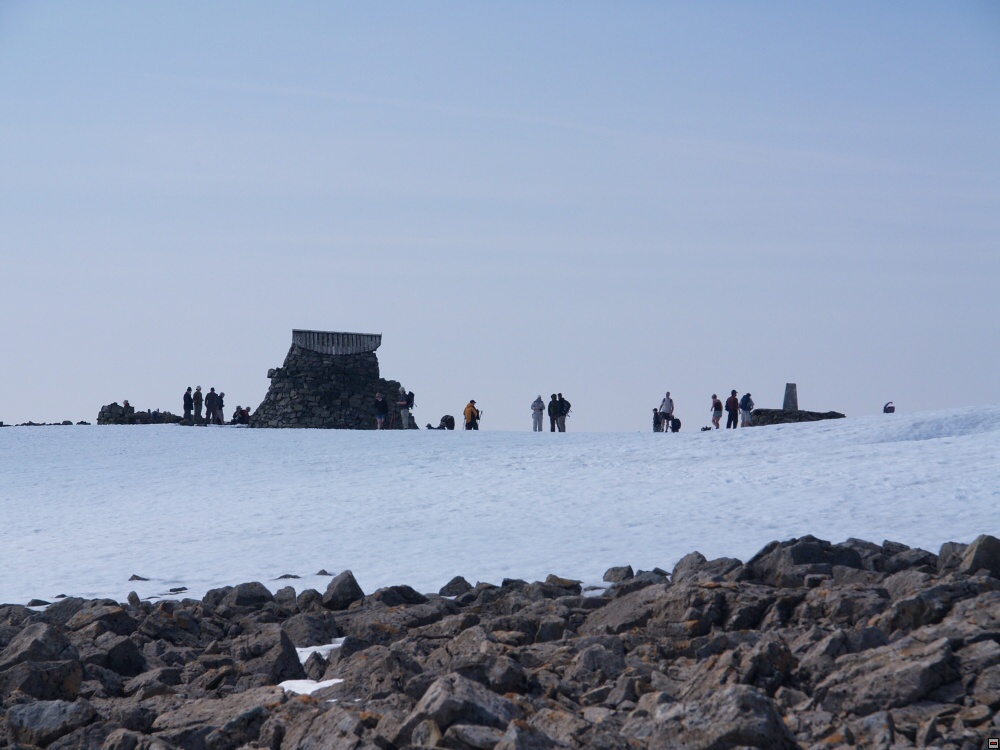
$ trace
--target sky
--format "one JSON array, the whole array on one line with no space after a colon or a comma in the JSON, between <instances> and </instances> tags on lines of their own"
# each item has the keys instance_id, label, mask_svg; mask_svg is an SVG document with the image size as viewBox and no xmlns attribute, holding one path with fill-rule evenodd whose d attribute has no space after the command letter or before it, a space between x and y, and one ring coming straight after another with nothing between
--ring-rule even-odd
<instances>
[{"instance_id":1,"label":"sky","mask_svg":"<svg viewBox=\"0 0 1000 750\"><path fill-rule=\"evenodd\" d=\"M179 412L187 385L225 390L227 407L262 402L268 369L282 364L294 328L382 333L381 373L415 392L420 425L460 411L471 397L483 410L482 429L530 430L530 402L560 390L573 404L570 431L648 431L651 410L670 389L685 430L709 423L710 395L751 391L758 407L780 407L786 381L797 383L801 408L861 415L877 412L890 399L904 412L994 403L1000 360L1000 5L994 2L694 3L687 2L407 3L36 3L0 0L0 422L95 420L101 405L115 401Z\"/></svg>"}]
</instances>

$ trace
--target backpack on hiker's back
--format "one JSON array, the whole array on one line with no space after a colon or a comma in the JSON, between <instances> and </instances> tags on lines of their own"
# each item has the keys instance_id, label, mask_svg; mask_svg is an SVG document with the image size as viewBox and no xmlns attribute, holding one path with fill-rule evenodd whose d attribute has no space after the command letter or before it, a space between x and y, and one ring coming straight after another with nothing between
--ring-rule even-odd
<instances>
[{"instance_id":1,"label":"backpack on hiker's back","mask_svg":"<svg viewBox=\"0 0 1000 750\"><path fill-rule=\"evenodd\" d=\"M406 405L408 409L414 408L415 400L415 396L412 390L406 393Z\"/></svg>"}]
</instances>

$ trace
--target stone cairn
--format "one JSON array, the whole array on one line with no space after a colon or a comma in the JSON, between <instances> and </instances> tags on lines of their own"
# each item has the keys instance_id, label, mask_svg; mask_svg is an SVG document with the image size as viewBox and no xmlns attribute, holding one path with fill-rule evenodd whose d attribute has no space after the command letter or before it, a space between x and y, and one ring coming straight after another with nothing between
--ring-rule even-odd
<instances>
[{"instance_id":1,"label":"stone cairn","mask_svg":"<svg viewBox=\"0 0 1000 750\"><path fill-rule=\"evenodd\" d=\"M846 416L836 411L822 412L807 411L798 409L798 402L797 385L793 383L786 383L785 392L782 409L755 409L752 414L751 426L760 426L818 421L830 419L840 419Z\"/></svg>"},{"instance_id":2,"label":"stone cairn","mask_svg":"<svg viewBox=\"0 0 1000 750\"><path fill-rule=\"evenodd\" d=\"M400 382L381 378L375 350L381 345L381 334L365 334L293 330L293 341L282 367L269 370L270 386L262 402L250 419L250 427L296 428L374 429L376 425L374 403L376 393L381 393L390 406L386 427L401 428L401 416L396 405L400 387ZM417 428L411 416L409 428Z\"/></svg>"},{"instance_id":3,"label":"stone cairn","mask_svg":"<svg viewBox=\"0 0 1000 750\"><path fill-rule=\"evenodd\" d=\"M398 584L366 594L349 570L334 576L324 592L286 587L273 593L259 581L211 590L202 599L127 600L64 598L39 611L46 602L0 606L0 748L135 750L273 748L284 750L386 750L435 747L456 750L682 750L935 747L944 750L985 749L1000 733L1000 539L983 535L970 544L946 543L937 554L888 541L879 544L853 539L836 545L810 536L769 544L749 561L689 554L668 571L635 571L627 565L607 570L605 590L584 595L580 582L551 574L544 582L505 579L499 586L456 577L435 595ZM285 693L279 682L312 679L312 695Z\"/></svg>"}]
</instances>

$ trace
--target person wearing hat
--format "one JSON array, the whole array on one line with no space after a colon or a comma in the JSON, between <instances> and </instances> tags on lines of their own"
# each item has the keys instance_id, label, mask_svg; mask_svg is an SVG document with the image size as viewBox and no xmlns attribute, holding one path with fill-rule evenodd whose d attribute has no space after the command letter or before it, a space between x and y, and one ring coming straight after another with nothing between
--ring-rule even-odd
<instances>
[{"instance_id":1,"label":"person wearing hat","mask_svg":"<svg viewBox=\"0 0 1000 750\"><path fill-rule=\"evenodd\" d=\"M727 412L727 429L731 428L735 429L738 425L739 407L739 403L736 390L732 390L729 398L727 399L725 407Z\"/></svg>"},{"instance_id":2,"label":"person wearing hat","mask_svg":"<svg viewBox=\"0 0 1000 750\"><path fill-rule=\"evenodd\" d=\"M204 398L203 397L201 385L196 387L193 397L194 417L194 423L197 424L201 422L202 407Z\"/></svg>"},{"instance_id":3,"label":"person wearing hat","mask_svg":"<svg viewBox=\"0 0 1000 750\"><path fill-rule=\"evenodd\" d=\"M533 432L539 432L543 431L543 415L545 411L545 404L540 395L538 395L531 405Z\"/></svg>"},{"instance_id":4,"label":"person wearing hat","mask_svg":"<svg viewBox=\"0 0 1000 750\"><path fill-rule=\"evenodd\" d=\"M475 407L476 401L474 400L470 400L463 412L465 420L465 430L478 430L478 424L480 417L480 411Z\"/></svg>"},{"instance_id":5,"label":"person wearing hat","mask_svg":"<svg viewBox=\"0 0 1000 750\"><path fill-rule=\"evenodd\" d=\"M751 413L754 407L754 403L749 392L747 392L740 401L740 408L742 420L741 427L747 427L751 426Z\"/></svg>"}]
</instances>

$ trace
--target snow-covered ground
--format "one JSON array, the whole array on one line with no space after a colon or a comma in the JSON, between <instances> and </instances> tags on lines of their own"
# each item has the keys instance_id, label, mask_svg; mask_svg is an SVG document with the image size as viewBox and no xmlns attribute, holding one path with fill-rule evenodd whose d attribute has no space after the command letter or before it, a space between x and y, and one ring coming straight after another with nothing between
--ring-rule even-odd
<instances>
[{"instance_id":1,"label":"snow-covered ground","mask_svg":"<svg viewBox=\"0 0 1000 750\"><path fill-rule=\"evenodd\" d=\"M0 603L64 595L123 599L131 589L146 598L187 586L184 596L201 597L208 588L258 579L274 591L285 585L324 590L328 579L314 574L351 569L366 592L401 583L434 592L455 575L497 583L507 576L537 581L550 572L596 584L612 565L668 569L687 552L748 558L769 541L811 533L837 542L852 536L877 541L890 539L936 551L945 540L970 541L980 533L1000 534L1000 405L929 413L884 415L802 425L710 432L607 434L413 431L406 433L175 427L65 427L0 429ZM275 580L284 573L302 576L297 580ZM134 573L150 581L128 581Z\"/></svg>"}]
</instances>

